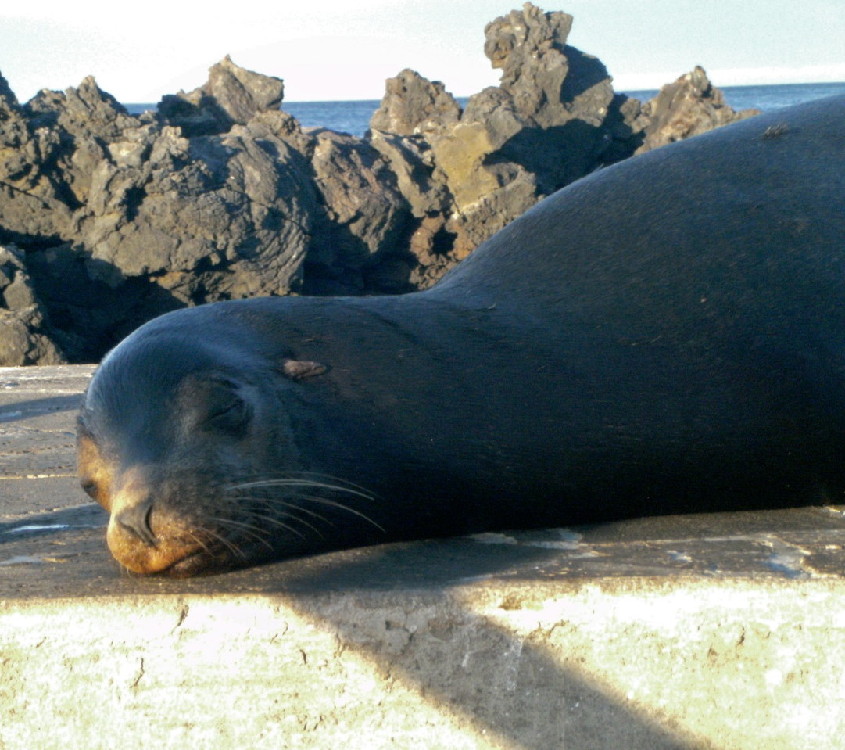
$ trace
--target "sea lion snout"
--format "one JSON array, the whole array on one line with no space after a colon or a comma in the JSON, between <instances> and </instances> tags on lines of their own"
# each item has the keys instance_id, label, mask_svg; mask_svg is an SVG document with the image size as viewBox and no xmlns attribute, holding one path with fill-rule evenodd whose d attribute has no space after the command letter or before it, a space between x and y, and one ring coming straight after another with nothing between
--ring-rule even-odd
<instances>
[{"instance_id":1,"label":"sea lion snout","mask_svg":"<svg viewBox=\"0 0 845 750\"><path fill-rule=\"evenodd\" d=\"M146 569L148 565L144 561L151 551L155 550L159 545L152 527L153 502L150 491L148 473L134 466L117 477L110 507L111 514L107 534L108 545L116 559L131 570Z\"/></svg>"},{"instance_id":2,"label":"sea lion snout","mask_svg":"<svg viewBox=\"0 0 845 750\"><path fill-rule=\"evenodd\" d=\"M124 532L135 535L143 544L152 547L157 547L157 541L151 526L151 517L153 509L153 502L149 497L140 502L136 503L117 512L114 517L114 521Z\"/></svg>"},{"instance_id":3,"label":"sea lion snout","mask_svg":"<svg viewBox=\"0 0 845 750\"><path fill-rule=\"evenodd\" d=\"M107 534L108 547L119 563L132 572L145 574L161 572L192 555L202 547L196 534L167 510L166 504L156 501L159 484L153 472L143 467L133 467L126 470L116 478L111 504L111 514Z\"/></svg>"}]
</instances>

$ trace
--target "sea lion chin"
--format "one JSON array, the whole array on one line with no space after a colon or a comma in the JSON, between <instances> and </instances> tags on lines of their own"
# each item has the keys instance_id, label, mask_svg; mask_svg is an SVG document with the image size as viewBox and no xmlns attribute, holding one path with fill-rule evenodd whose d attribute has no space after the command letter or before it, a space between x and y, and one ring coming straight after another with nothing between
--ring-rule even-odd
<instances>
[{"instance_id":1,"label":"sea lion chin","mask_svg":"<svg viewBox=\"0 0 845 750\"><path fill-rule=\"evenodd\" d=\"M845 100L841 96L758 117L617 164L563 189L502 230L430 290L394 298L270 298L223 302L169 313L139 328L106 356L89 384L78 420L79 473L85 491L111 513L107 539L114 556L125 568L141 574L193 575L355 545L508 528L579 523L646 515L842 501L845 488L845 304L845 187L843 183Z\"/></svg>"}]
</instances>

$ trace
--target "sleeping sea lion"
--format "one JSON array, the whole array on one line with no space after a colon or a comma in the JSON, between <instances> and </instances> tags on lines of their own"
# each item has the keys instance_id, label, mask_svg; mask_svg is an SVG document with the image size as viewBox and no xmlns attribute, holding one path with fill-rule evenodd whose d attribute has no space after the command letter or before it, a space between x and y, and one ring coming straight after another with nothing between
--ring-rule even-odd
<instances>
[{"instance_id":1,"label":"sleeping sea lion","mask_svg":"<svg viewBox=\"0 0 845 750\"><path fill-rule=\"evenodd\" d=\"M844 501L845 478L845 98L839 96L756 117L603 169L549 197L489 240L431 290L401 296L342 298L266 298L217 303L165 314L135 331L106 356L89 385L79 417L79 472L84 489L111 512L107 540L116 560L133 572L188 575L346 546L495 529L556 525L644 515Z\"/></svg>"}]
</instances>

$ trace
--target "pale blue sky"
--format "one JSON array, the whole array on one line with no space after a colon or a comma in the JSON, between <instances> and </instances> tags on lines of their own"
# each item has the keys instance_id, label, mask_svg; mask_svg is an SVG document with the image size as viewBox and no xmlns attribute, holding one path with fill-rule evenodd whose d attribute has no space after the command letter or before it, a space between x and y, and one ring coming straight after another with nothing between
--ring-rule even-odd
<instances>
[{"instance_id":1,"label":"pale blue sky","mask_svg":"<svg viewBox=\"0 0 845 750\"><path fill-rule=\"evenodd\" d=\"M86 75L94 75L101 87L125 102L155 102L167 93L192 89L205 81L208 67L228 53L241 66L286 79L286 100L379 99L384 92L384 80L407 66L434 80L442 80L455 95L468 95L499 81L483 52L485 23L523 4L506 0L321 0L308 3L279 0L244 0L225 4L226 12L213 10L214 5L158 0L123 5L112 0L39 0L0 14L0 70L21 100L27 100L40 88L64 89L78 84ZM601 59L614 77L617 90L657 87L702 64L717 85L845 80L845 0L768 0L760 3L736 0L570 0L557 5L540 4L544 10L563 10L576 17L569 43Z\"/></svg>"}]
</instances>

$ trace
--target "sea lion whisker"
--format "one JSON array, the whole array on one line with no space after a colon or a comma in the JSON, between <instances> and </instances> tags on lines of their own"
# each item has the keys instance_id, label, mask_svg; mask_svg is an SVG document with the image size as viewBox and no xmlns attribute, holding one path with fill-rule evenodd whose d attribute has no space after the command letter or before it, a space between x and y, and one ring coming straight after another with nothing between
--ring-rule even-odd
<instances>
[{"instance_id":1,"label":"sea lion whisker","mask_svg":"<svg viewBox=\"0 0 845 750\"><path fill-rule=\"evenodd\" d=\"M223 535L209 528L204 528L203 532L214 540L218 542L223 546L227 548L235 555L245 559L245 556L242 550L230 540ZM209 555L214 555L213 551L204 546L198 536L192 532L191 535L194 540L204 548ZM208 520L218 523L225 519L211 518Z\"/></svg>"},{"instance_id":2,"label":"sea lion whisker","mask_svg":"<svg viewBox=\"0 0 845 750\"><path fill-rule=\"evenodd\" d=\"M275 526L282 528L289 528L288 525L271 515L257 513L253 511L250 513L250 517L263 520ZM334 526L329 520L316 513L306 510L298 506L289 505L288 511L294 511L299 510L314 518ZM310 529L321 538L325 538L318 528L301 518L289 514L288 518L297 522Z\"/></svg>"},{"instance_id":3,"label":"sea lion whisker","mask_svg":"<svg viewBox=\"0 0 845 750\"><path fill-rule=\"evenodd\" d=\"M338 508L361 518L374 526L384 533L387 531L373 519L362 513L341 503L326 498L314 497L305 497L304 499L310 502L326 505Z\"/></svg>"},{"instance_id":4,"label":"sea lion whisker","mask_svg":"<svg viewBox=\"0 0 845 750\"><path fill-rule=\"evenodd\" d=\"M264 521L280 528L291 529L291 526L273 515L259 512L254 509L245 509L244 513L250 518ZM316 513L304 510L296 505L284 502L284 504L288 511L302 510L307 514L322 521L329 523L326 519ZM304 520L293 515L288 514L286 517L290 520L296 521L312 530L322 538L322 534L316 527ZM253 499L247 497L241 499Z\"/></svg>"},{"instance_id":5,"label":"sea lion whisker","mask_svg":"<svg viewBox=\"0 0 845 750\"><path fill-rule=\"evenodd\" d=\"M263 506L269 509L281 506L286 512L289 519L294 520L315 532L320 538L324 538L322 532L314 525L295 515L295 513L302 513L331 527L336 528L336 524L324 516L299 504L283 498L258 498L248 495L242 496L232 496L228 499L235 501L258 501ZM251 518L263 520L282 528L288 528L278 517L269 513L261 513L255 508L244 508L240 510Z\"/></svg>"},{"instance_id":6,"label":"sea lion whisker","mask_svg":"<svg viewBox=\"0 0 845 750\"><path fill-rule=\"evenodd\" d=\"M234 528L239 528L246 535L253 538L263 545L273 550L273 546L267 540L265 535L263 536L255 531L259 530L259 528L253 525L229 519L223 519L219 518L215 520L219 525Z\"/></svg>"},{"instance_id":7,"label":"sea lion whisker","mask_svg":"<svg viewBox=\"0 0 845 750\"><path fill-rule=\"evenodd\" d=\"M310 509L304 507L298 503L285 502L284 504L286 507L289 513L299 512L309 516L310 517L334 527L336 526L331 519L324 516Z\"/></svg>"},{"instance_id":8,"label":"sea lion whisker","mask_svg":"<svg viewBox=\"0 0 845 750\"><path fill-rule=\"evenodd\" d=\"M275 520L275 523L278 527L283 528L295 534L302 539L306 539L305 535L298 531L288 524L281 521ZM257 527L237 522L230 519L222 520L219 523L237 526L242 526L245 528L257 528Z\"/></svg>"},{"instance_id":9,"label":"sea lion whisker","mask_svg":"<svg viewBox=\"0 0 845 750\"><path fill-rule=\"evenodd\" d=\"M256 489L272 487L291 487L299 489L323 489L360 497L372 501L376 498L362 488L354 488L341 485L302 479L283 478L285 479L271 479L259 480L230 485L225 491L232 491L246 489Z\"/></svg>"},{"instance_id":10,"label":"sea lion whisker","mask_svg":"<svg viewBox=\"0 0 845 750\"><path fill-rule=\"evenodd\" d=\"M309 481L315 482L319 484L326 484L337 485L357 491L369 496L375 499L375 495L365 487L347 479L326 473L316 472L306 472L286 471L281 478Z\"/></svg>"},{"instance_id":11,"label":"sea lion whisker","mask_svg":"<svg viewBox=\"0 0 845 750\"><path fill-rule=\"evenodd\" d=\"M326 498L298 493L296 497L309 502L318 503L338 508L360 517L384 532L386 530L367 515L337 501ZM290 484L288 480L269 480L269 482L257 482L237 485L229 489L253 488L271 486L295 486L299 489L307 489L294 484ZM290 510L300 510L328 523L328 520L313 512L305 509L301 505L292 503L288 499L264 498L258 498L262 502L274 502L281 503ZM339 488L320 484L309 489L319 488L335 490ZM255 500L256 498L248 496L236 497L231 499ZM297 519L301 523L308 525L301 519ZM361 493L354 492L356 497Z\"/></svg>"},{"instance_id":12,"label":"sea lion whisker","mask_svg":"<svg viewBox=\"0 0 845 750\"><path fill-rule=\"evenodd\" d=\"M259 513L260 508L264 508L269 511L281 508L288 512L299 511L319 520L330 523L328 519L313 511L304 508L298 503L286 498L268 497L257 497L249 495L237 496L227 498L234 503L241 502L253 503L256 507L237 506L240 513L246 514L250 517L269 521L278 520L277 516L267 513Z\"/></svg>"},{"instance_id":13,"label":"sea lion whisker","mask_svg":"<svg viewBox=\"0 0 845 750\"><path fill-rule=\"evenodd\" d=\"M201 537L193 532L194 531L189 531L188 534L189 538L203 550L206 554L212 554L207 544L203 541Z\"/></svg>"},{"instance_id":14,"label":"sea lion whisker","mask_svg":"<svg viewBox=\"0 0 845 750\"><path fill-rule=\"evenodd\" d=\"M362 491L334 484L324 483L307 480L300 480L280 479L278 480L263 480L246 484L235 487L235 489L254 489L283 487L295 490L309 491L320 490L326 490L350 496L360 497L370 501L375 500L373 496Z\"/></svg>"}]
</instances>

